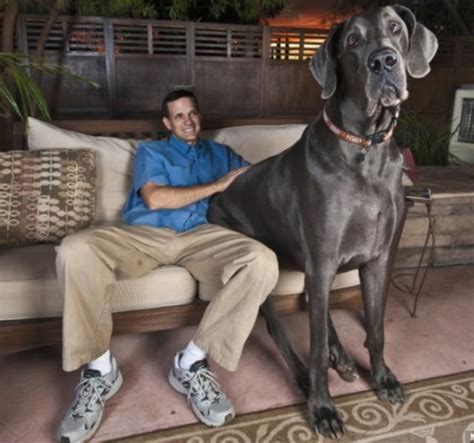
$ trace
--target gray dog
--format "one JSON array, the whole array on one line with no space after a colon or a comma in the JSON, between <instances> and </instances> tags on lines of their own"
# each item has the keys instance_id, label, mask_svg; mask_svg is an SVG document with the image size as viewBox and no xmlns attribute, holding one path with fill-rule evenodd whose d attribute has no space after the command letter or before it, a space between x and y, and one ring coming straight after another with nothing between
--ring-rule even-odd
<instances>
[{"instance_id":1,"label":"gray dog","mask_svg":"<svg viewBox=\"0 0 474 443\"><path fill-rule=\"evenodd\" d=\"M342 421L329 396L327 372L330 365L346 380L353 380L357 375L354 364L340 343L329 314L328 302L331 285L337 272L358 268L362 287L367 335L366 345L370 354L373 381L378 398L395 403L404 401L403 387L384 362L384 316L391 245L404 212L404 197L401 180L402 160L399 150L391 136L398 116L400 104L408 97L406 72L416 79L425 76L438 45L434 34L417 22L411 11L401 6L377 8L355 17L337 26L311 61L310 67L322 90L322 97L328 100L321 115L307 127L299 141L286 151L255 165L212 201L209 216L210 221L241 232L264 243L305 273L305 286L309 301L310 333L310 354L309 371L292 349L268 299L262 307L270 332L292 371L298 386L307 399L308 419L313 428L325 436L338 437L344 432Z\"/></svg>"}]
</instances>

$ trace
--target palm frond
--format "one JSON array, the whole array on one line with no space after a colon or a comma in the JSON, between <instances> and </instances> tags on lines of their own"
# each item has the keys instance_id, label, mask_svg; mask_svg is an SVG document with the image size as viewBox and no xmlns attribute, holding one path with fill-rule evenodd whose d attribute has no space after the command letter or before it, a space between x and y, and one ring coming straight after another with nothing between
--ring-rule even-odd
<instances>
[{"instance_id":1,"label":"palm frond","mask_svg":"<svg viewBox=\"0 0 474 443\"><path fill-rule=\"evenodd\" d=\"M8 113L9 108L13 109L13 110L16 115L21 116L21 111L17 104L15 99L6 85L1 79L0 81L0 107L3 116L9 116L9 111Z\"/></svg>"},{"instance_id":2,"label":"palm frond","mask_svg":"<svg viewBox=\"0 0 474 443\"><path fill-rule=\"evenodd\" d=\"M45 98L39 86L30 75L29 72L36 71L40 71L52 75L58 75L63 77L85 82L94 87L100 87L99 84L81 76L72 73L62 65L52 62L38 62L32 57L27 55L14 53L4 53L0 52L0 108L4 115L15 115L21 119L24 120L36 110L40 112L41 116L49 120L51 119ZM17 99L16 99L13 91L17 92Z\"/></svg>"}]
</instances>

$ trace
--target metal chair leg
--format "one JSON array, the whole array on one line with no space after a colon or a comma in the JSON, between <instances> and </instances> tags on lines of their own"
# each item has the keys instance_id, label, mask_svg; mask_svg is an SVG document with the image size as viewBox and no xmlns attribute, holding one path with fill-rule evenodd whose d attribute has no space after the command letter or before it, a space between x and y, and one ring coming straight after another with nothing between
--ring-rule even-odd
<instances>
[{"instance_id":1,"label":"metal chair leg","mask_svg":"<svg viewBox=\"0 0 474 443\"><path fill-rule=\"evenodd\" d=\"M434 230L435 220L432 215L432 200L425 203L428 217L428 228L425 240L419 260L414 274L406 272L393 275L391 281L394 286L401 291L415 296L412 309L410 313L411 317L416 317L417 308L420 295L429 270L432 266L436 244ZM408 289L404 288L397 283L395 279L404 276L414 276L411 285ZM430 252L426 266L423 266L423 262L425 257L430 237L431 239Z\"/></svg>"}]
</instances>

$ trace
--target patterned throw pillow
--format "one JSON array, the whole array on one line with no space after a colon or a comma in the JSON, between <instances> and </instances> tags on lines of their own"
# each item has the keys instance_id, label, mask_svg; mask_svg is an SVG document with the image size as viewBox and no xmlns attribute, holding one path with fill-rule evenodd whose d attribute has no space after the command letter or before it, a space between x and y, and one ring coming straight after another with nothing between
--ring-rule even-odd
<instances>
[{"instance_id":1,"label":"patterned throw pillow","mask_svg":"<svg viewBox=\"0 0 474 443\"><path fill-rule=\"evenodd\" d=\"M95 152L90 149L44 149L35 151L12 151L0 153L0 246L16 246L49 242L57 242L66 235L87 227L92 223L95 217L96 193L96 171Z\"/></svg>"},{"instance_id":2,"label":"patterned throw pillow","mask_svg":"<svg viewBox=\"0 0 474 443\"><path fill-rule=\"evenodd\" d=\"M60 128L46 122L29 117L27 125L27 131L28 149L35 150L49 148L65 148L69 149L86 148L94 149L96 153L97 177L97 211L95 224L103 225L118 224L122 222L122 208L128 196L132 185L133 164L138 140L124 140L120 138L88 135Z\"/></svg>"}]
</instances>

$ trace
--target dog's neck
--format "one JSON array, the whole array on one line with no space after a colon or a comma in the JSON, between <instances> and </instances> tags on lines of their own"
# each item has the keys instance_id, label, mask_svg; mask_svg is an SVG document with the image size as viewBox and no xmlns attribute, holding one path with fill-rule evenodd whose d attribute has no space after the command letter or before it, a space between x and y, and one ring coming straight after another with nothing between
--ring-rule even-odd
<instances>
[{"instance_id":1,"label":"dog's neck","mask_svg":"<svg viewBox=\"0 0 474 443\"><path fill-rule=\"evenodd\" d=\"M325 114L326 125L343 140L350 141L352 135L354 139L360 138L360 144L357 140L353 143L359 145L365 149L369 147L364 145L364 141L368 142L373 139L375 145L390 138L398 117L398 109L391 109L378 105L373 115L368 116L366 111L350 99L343 100L334 96L326 103ZM338 130L342 132L342 136L337 134Z\"/></svg>"}]
</instances>

